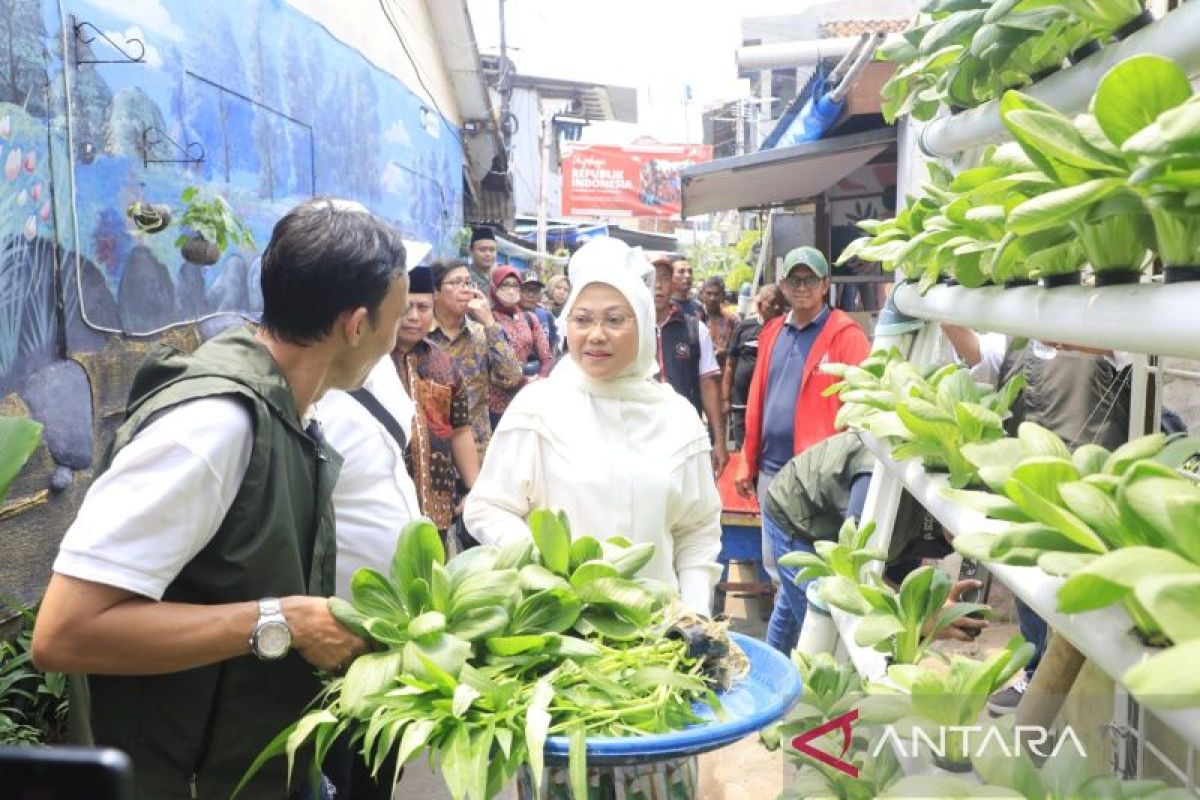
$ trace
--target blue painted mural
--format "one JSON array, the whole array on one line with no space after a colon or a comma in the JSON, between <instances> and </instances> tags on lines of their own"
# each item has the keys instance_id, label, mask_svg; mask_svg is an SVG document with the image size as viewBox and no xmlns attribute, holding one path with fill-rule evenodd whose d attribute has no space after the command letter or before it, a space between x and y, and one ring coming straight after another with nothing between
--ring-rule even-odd
<instances>
[{"instance_id":1,"label":"blue painted mural","mask_svg":"<svg viewBox=\"0 0 1200 800\"><path fill-rule=\"evenodd\" d=\"M395 224L405 239L429 243L434 254L455 253L452 237L462 220L462 151L458 131L417 95L281 0L255 0L194 3L183 0L0 0L0 395L20 388L28 376L65 353L98 350L112 333L143 334L218 312L254 313L259 307L255 251L232 249L209 268L187 262L174 245L178 224L157 235L140 234L124 212L131 202L168 203L179 217L181 191L196 184L225 197L250 226L260 247L278 216L306 196L325 194L356 199Z\"/></svg>"}]
</instances>

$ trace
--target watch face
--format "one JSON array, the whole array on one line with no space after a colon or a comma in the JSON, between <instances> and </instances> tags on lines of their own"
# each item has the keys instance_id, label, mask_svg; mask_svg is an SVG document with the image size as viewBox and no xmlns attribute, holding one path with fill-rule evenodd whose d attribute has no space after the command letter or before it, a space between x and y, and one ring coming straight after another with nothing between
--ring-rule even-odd
<instances>
[{"instance_id":1,"label":"watch face","mask_svg":"<svg viewBox=\"0 0 1200 800\"><path fill-rule=\"evenodd\" d=\"M260 657L267 659L273 659L280 658L288 652L291 640L290 632L285 623L275 622L268 622L259 628L256 635L256 648Z\"/></svg>"}]
</instances>

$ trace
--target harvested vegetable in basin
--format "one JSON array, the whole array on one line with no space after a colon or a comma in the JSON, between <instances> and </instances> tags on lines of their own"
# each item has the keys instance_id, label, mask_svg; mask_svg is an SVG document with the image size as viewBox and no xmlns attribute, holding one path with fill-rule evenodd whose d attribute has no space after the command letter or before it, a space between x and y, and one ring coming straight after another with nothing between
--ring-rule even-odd
<instances>
[{"instance_id":1,"label":"harvested vegetable in basin","mask_svg":"<svg viewBox=\"0 0 1200 800\"><path fill-rule=\"evenodd\" d=\"M426 520L411 523L401 534L388 576L369 569L358 570L352 582L353 602L331 599L331 609L340 622L369 640L374 650L355 659L343 676L330 678L313 710L277 736L251 765L251 775L272 757L287 756L290 770L301 747L313 747L309 781L319 781L319 767L334 741L345 734L375 772L395 753L395 771L425 748L438 763L453 798L492 798L527 764L536 784L542 777L546 736L560 735L569 739L571 785L576 797L586 797L585 738L644 735L679 730L703 721L692 707L699 700L721 715L716 693L744 675L750 663L728 636L726 624L702 619L681 608L672 588L636 575L654 554L651 544L634 545L618 536L603 542L585 535L572 540L566 518L542 509L531 515L532 540L474 548L447 562L436 529Z\"/></svg>"}]
</instances>

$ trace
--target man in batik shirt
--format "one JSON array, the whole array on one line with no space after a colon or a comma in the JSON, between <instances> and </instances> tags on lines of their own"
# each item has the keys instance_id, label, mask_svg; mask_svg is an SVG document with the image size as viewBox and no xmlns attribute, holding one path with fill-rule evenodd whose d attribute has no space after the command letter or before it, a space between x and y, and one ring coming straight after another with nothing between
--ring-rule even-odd
<instances>
[{"instance_id":1,"label":"man in batik shirt","mask_svg":"<svg viewBox=\"0 0 1200 800\"><path fill-rule=\"evenodd\" d=\"M452 261L432 264L432 276L434 291L434 328L427 338L454 358L467 392L469 415L479 459L481 464L492 432L488 409L489 386L512 389L522 386L524 379L522 366L492 313L488 298L471 285L467 268L462 262Z\"/></svg>"},{"instance_id":2,"label":"man in batik shirt","mask_svg":"<svg viewBox=\"0 0 1200 800\"><path fill-rule=\"evenodd\" d=\"M469 415L468 397L460 372L453 358L427 338L434 321L434 294L432 273L429 267L418 267L409 272L410 290L407 313L401 322L392 356L402 382L417 406L410 446L405 456L416 487L420 509L443 533L451 526L459 503L458 482L469 491L479 471L479 459Z\"/></svg>"}]
</instances>

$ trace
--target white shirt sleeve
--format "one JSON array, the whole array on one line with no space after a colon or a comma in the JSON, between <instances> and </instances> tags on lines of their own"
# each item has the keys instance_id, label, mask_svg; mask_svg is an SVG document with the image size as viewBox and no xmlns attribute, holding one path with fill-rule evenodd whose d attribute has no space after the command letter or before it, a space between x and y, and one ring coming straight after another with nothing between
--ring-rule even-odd
<instances>
[{"instance_id":1,"label":"white shirt sleeve","mask_svg":"<svg viewBox=\"0 0 1200 800\"><path fill-rule=\"evenodd\" d=\"M366 567L386 572L391 561L399 534L408 523L420 516L416 488L405 464L403 451L387 428L356 399L344 391L330 390L315 404L314 409L327 441L345 459L331 497L335 510L337 550L336 575L336 595L349 599L352 576L359 568ZM370 374L363 385L405 429L406 440L411 441L412 404L389 357L384 357Z\"/></svg>"},{"instance_id":2,"label":"white shirt sleeve","mask_svg":"<svg viewBox=\"0 0 1200 800\"><path fill-rule=\"evenodd\" d=\"M542 476L541 450L535 432L513 428L497 431L492 437L478 477L466 499L464 509L464 521L470 534L483 544L499 545L531 535L526 519L532 510L546 504L538 488L543 485Z\"/></svg>"},{"instance_id":3,"label":"white shirt sleeve","mask_svg":"<svg viewBox=\"0 0 1200 800\"><path fill-rule=\"evenodd\" d=\"M707 327L703 322L699 322L698 329L700 349L699 370L700 377L706 377L720 372L716 359L712 339Z\"/></svg>"},{"instance_id":4,"label":"white shirt sleeve","mask_svg":"<svg viewBox=\"0 0 1200 800\"><path fill-rule=\"evenodd\" d=\"M980 357L980 362L969 369L970 373L977 382L995 384L999 377L1000 370L1007 348L1007 338L1004 334L994 333L979 333L978 338Z\"/></svg>"},{"instance_id":5,"label":"white shirt sleeve","mask_svg":"<svg viewBox=\"0 0 1200 800\"><path fill-rule=\"evenodd\" d=\"M158 600L183 568L206 546L219 528L241 486L249 464L253 442L252 415L240 399L218 396L187 401L169 410L143 428L115 457L110 467L91 486L75 520L63 538L53 569L60 574L119 588Z\"/></svg>"},{"instance_id":6,"label":"white shirt sleeve","mask_svg":"<svg viewBox=\"0 0 1200 800\"><path fill-rule=\"evenodd\" d=\"M674 541L674 569L678 579L680 595L684 604L698 613L710 616L713 591L721 573L721 566L717 563L721 548L721 503L712 474L712 468L708 450L692 455L680 470L681 496L686 500L670 531Z\"/></svg>"}]
</instances>

